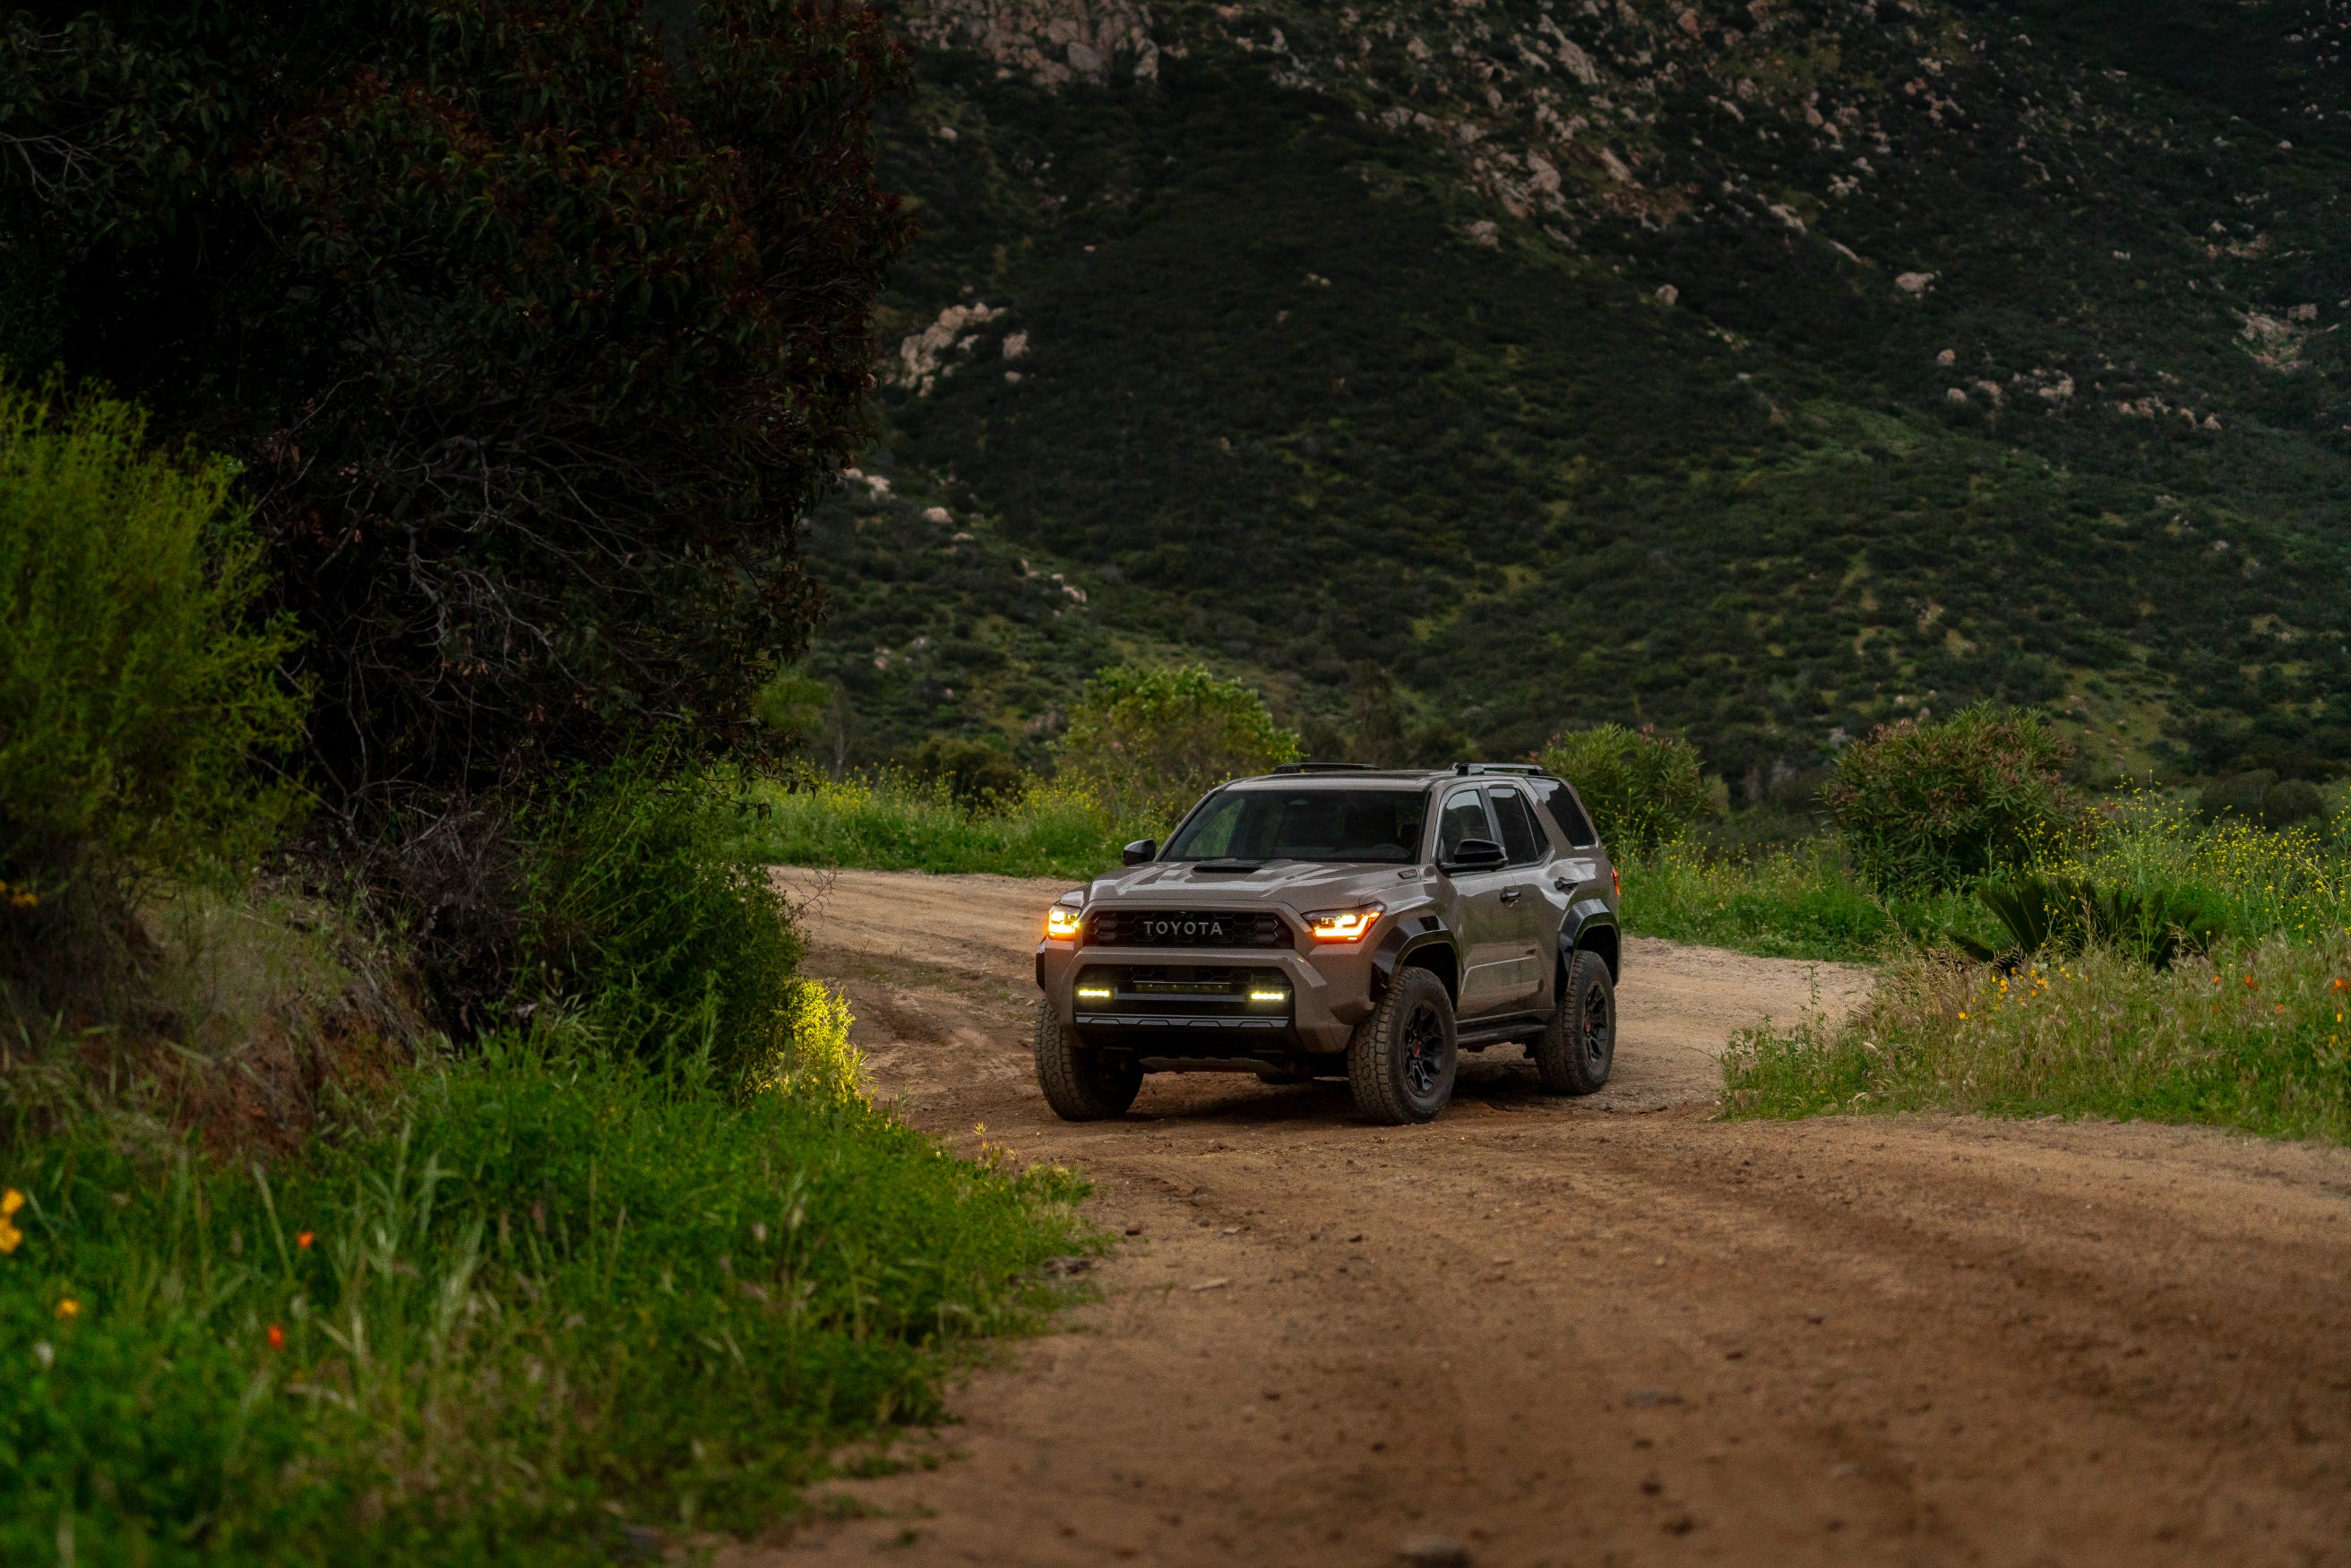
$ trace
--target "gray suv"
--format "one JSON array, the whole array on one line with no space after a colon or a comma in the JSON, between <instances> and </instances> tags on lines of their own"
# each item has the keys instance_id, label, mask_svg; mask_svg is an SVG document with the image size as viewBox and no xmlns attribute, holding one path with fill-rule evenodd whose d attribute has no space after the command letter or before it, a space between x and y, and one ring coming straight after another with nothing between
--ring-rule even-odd
<instances>
[{"instance_id":1,"label":"gray suv","mask_svg":"<svg viewBox=\"0 0 2351 1568\"><path fill-rule=\"evenodd\" d=\"M1614 989L1621 960L1616 872L1572 787L1530 766L1464 763L1446 771L1392 771L1301 763L1219 787L1196 805L1162 846L1148 839L1126 847L1124 869L1066 895L1050 909L1037 956L1036 1065L1042 1092L1057 1113L1071 1121L1117 1117L1131 1106L1148 1071L1250 1071L1274 1082L1344 1076L1364 1115L1385 1124L1430 1121L1449 1103L1460 1051L1522 1044L1549 1092L1588 1094L1608 1080L1615 1037Z\"/></svg>"}]
</instances>

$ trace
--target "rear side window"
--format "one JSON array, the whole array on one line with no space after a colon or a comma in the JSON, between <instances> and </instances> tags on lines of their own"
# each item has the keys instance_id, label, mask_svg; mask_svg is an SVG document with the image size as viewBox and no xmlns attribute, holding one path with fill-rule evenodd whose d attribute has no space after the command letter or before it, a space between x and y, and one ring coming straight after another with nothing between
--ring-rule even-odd
<instances>
[{"instance_id":1,"label":"rear side window","mask_svg":"<svg viewBox=\"0 0 2351 1568\"><path fill-rule=\"evenodd\" d=\"M1598 835L1573 792L1565 784L1554 779L1535 780L1538 796L1571 845L1579 848L1590 847L1598 843Z\"/></svg>"},{"instance_id":2,"label":"rear side window","mask_svg":"<svg viewBox=\"0 0 2351 1568\"><path fill-rule=\"evenodd\" d=\"M1542 839L1526 798L1514 789L1498 788L1491 792L1491 802L1502 833L1502 842L1510 862L1516 864L1531 863L1541 858Z\"/></svg>"}]
</instances>

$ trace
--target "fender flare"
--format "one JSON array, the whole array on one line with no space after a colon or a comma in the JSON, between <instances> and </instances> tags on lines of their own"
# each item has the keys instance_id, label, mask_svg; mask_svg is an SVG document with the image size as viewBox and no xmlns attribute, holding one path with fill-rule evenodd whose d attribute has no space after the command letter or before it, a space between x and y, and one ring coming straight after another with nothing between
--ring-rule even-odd
<instances>
[{"instance_id":1,"label":"fender flare","mask_svg":"<svg viewBox=\"0 0 2351 1568\"><path fill-rule=\"evenodd\" d=\"M1457 997L1460 967L1460 953L1455 936L1439 915L1426 914L1392 926L1372 956L1371 996L1374 1002L1384 996L1395 975L1412 955L1437 946L1446 948L1453 959Z\"/></svg>"},{"instance_id":2,"label":"fender flare","mask_svg":"<svg viewBox=\"0 0 2351 1568\"><path fill-rule=\"evenodd\" d=\"M1612 983L1621 977L1621 936L1615 914L1602 898L1593 897L1571 904L1562 923L1559 940L1559 954L1562 964L1568 961L1575 951L1591 944L1591 937L1604 929L1612 936L1608 952Z\"/></svg>"}]
</instances>

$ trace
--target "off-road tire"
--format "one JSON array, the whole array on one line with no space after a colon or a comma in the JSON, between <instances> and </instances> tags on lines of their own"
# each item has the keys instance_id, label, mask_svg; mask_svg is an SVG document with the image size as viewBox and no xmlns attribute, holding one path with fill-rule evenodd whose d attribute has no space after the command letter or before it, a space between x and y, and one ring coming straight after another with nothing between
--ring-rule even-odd
<instances>
[{"instance_id":1,"label":"off-road tire","mask_svg":"<svg viewBox=\"0 0 2351 1568\"><path fill-rule=\"evenodd\" d=\"M1443 1111L1454 1090L1458 1061L1456 1024L1450 998L1440 978L1426 969L1412 967L1398 971L1385 996L1369 1017L1356 1026L1347 1051L1348 1077L1357 1109L1365 1118L1380 1124L1404 1124L1431 1122Z\"/></svg>"},{"instance_id":2,"label":"off-road tire","mask_svg":"<svg viewBox=\"0 0 2351 1568\"><path fill-rule=\"evenodd\" d=\"M1552 1094L1588 1095L1605 1086L1612 1070L1617 1026L1612 978L1604 957L1591 951L1576 951L1566 966L1557 1007L1546 1030L1535 1043L1533 1053L1543 1090Z\"/></svg>"},{"instance_id":3,"label":"off-road tire","mask_svg":"<svg viewBox=\"0 0 2351 1568\"><path fill-rule=\"evenodd\" d=\"M1035 1031L1035 1059L1039 1083L1051 1109L1065 1121L1081 1122L1111 1119L1123 1115L1136 1099L1144 1073L1131 1059L1113 1059L1084 1044L1059 1018L1050 1002L1040 1001Z\"/></svg>"}]
</instances>

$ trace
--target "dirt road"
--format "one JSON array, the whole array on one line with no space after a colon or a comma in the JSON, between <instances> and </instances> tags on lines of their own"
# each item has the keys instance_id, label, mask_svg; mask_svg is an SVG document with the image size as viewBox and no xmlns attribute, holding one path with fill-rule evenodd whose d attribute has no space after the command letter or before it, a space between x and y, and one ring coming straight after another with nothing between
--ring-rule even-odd
<instances>
[{"instance_id":1,"label":"dirt road","mask_svg":"<svg viewBox=\"0 0 2351 1568\"><path fill-rule=\"evenodd\" d=\"M1709 1121L1715 1051L1734 1027L1855 997L1855 973L1639 941L1627 955L1616 1083L1590 1102L1541 1098L1527 1065L1469 1060L1454 1108L1429 1128L1376 1129L1355 1121L1343 1085L1271 1086L1214 1075L1152 1079L1127 1121L1074 1128L1053 1120L1032 1086L1027 1051L1033 932L1060 883L787 872L795 896L813 898L811 968L848 988L877 1079L921 1124L1086 1168L1097 1220L1127 1235L1072 1332L1018 1345L959 1394L938 1467L831 1487L863 1511L727 1555L736 1563L1341 1564L1449 1561L1441 1536L1479 1564L1808 1563L2351 1563L2351 1156L2169 1128L1873 1117L1764 1125Z\"/></svg>"}]
</instances>

